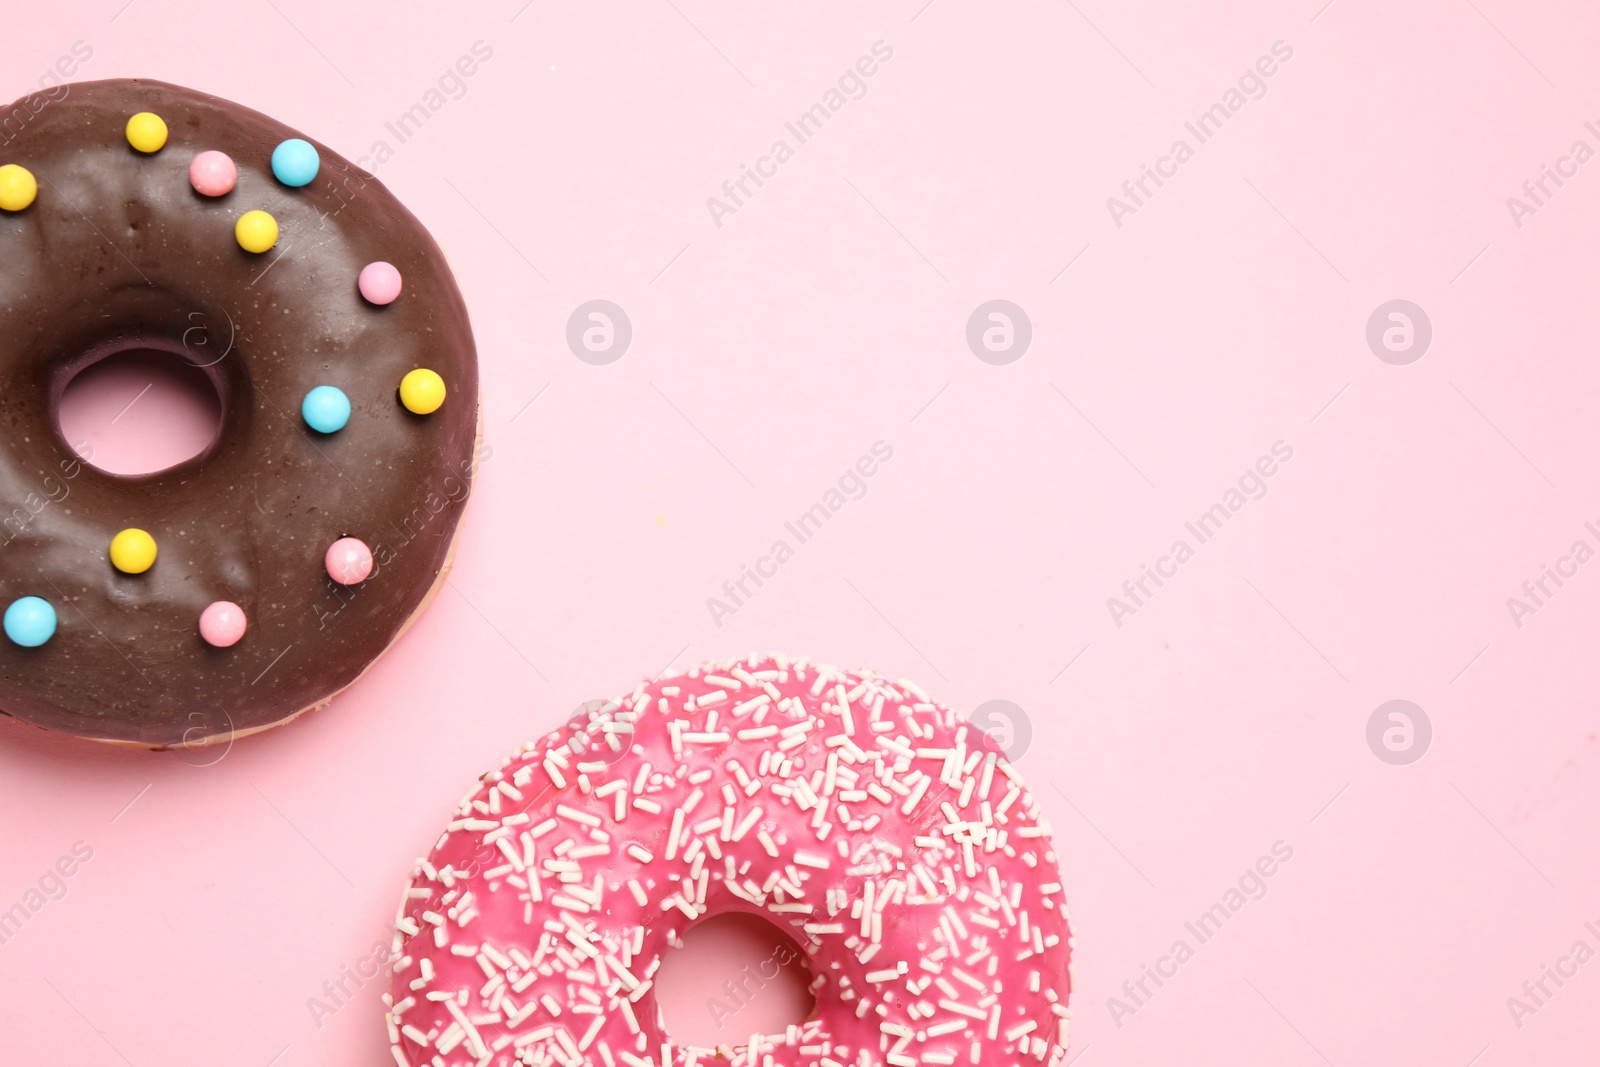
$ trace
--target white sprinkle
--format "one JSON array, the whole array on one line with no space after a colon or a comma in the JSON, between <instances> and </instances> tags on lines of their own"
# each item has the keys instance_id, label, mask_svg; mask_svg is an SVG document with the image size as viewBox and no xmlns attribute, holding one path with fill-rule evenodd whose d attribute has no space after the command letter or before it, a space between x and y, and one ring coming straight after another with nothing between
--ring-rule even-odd
<instances>
[{"instance_id":1,"label":"white sprinkle","mask_svg":"<svg viewBox=\"0 0 1600 1067\"><path fill-rule=\"evenodd\" d=\"M579 811L563 804L558 804L556 808L557 815L590 827L598 827L602 825L602 820L597 816L584 812Z\"/></svg>"},{"instance_id":2,"label":"white sprinkle","mask_svg":"<svg viewBox=\"0 0 1600 1067\"><path fill-rule=\"evenodd\" d=\"M684 813L680 808L674 814L669 833L665 855L668 860L674 859L677 853L678 843L683 829Z\"/></svg>"}]
</instances>

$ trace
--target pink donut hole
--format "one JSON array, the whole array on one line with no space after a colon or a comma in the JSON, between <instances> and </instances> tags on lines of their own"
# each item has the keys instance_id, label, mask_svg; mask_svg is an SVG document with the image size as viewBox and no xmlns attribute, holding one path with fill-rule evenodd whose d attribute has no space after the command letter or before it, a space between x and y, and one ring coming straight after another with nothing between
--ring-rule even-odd
<instances>
[{"instance_id":1,"label":"pink donut hole","mask_svg":"<svg viewBox=\"0 0 1600 1067\"><path fill-rule=\"evenodd\" d=\"M343 585L353 585L363 581L372 573L374 562L370 548L360 539L350 537L337 539L327 550L325 564L328 575L334 581Z\"/></svg>"},{"instance_id":2,"label":"pink donut hole","mask_svg":"<svg viewBox=\"0 0 1600 1067\"><path fill-rule=\"evenodd\" d=\"M198 193L210 197L223 196L234 188L237 180L237 168L231 158L221 151L208 150L198 154L191 163L189 173L191 184Z\"/></svg>"},{"instance_id":3,"label":"pink donut hole","mask_svg":"<svg viewBox=\"0 0 1600 1067\"><path fill-rule=\"evenodd\" d=\"M385 261L376 261L366 265L361 271L358 278L358 287L361 294L366 300L375 305L386 305L392 302L400 295L402 288L402 280L400 272L391 264Z\"/></svg>"},{"instance_id":4,"label":"pink donut hole","mask_svg":"<svg viewBox=\"0 0 1600 1067\"><path fill-rule=\"evenodd\" d=\"M243 636L248 625L243 609L235 603L227 601L215 601L203 610L199 618L199 630L203 639L212 646L223 648L236 644Z\"/></svg>"}]
</instances>

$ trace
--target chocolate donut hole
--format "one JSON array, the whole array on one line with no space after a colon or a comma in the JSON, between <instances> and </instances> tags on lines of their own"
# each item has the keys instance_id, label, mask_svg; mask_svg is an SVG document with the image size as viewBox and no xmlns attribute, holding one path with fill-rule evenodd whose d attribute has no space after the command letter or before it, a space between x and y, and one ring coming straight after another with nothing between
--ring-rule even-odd
<instances>
[{"instance_id":1,"label":"chocolate donut hole","mask_svg":"<svg viewBox=\"0 0 1600 1067\"><path fill-rule=\"evenodd\" d=\"M160 472L206 454L222 436L223 398L217 381L189 352L173 352L170 347L146 340L125 342L128 346L101 352L91 364L80 361L63 388L55 413L55 424L66 444L86 463L112 476L135 476Z\"/></svg>"},{"instance_id":2,"label":"chocolate donut hole","mask_svg":"<svg viewBox=\"0 0 1600 1067\"><path fill-rule=\"evenodd\" d=\"M232 413L246 411L249 387L237 328L227 311L164 286L139 285L84 299L61 317L73 325L61 328L55 351L34 343L33 362L21 368L12 388L42 399L48 408L44 421L54 432L62 459L74 455L102 474L138 482L177 468L198 467L222 444L226 432L235 435L244 427L230 424Z\"/></svg>"}]
</instances>

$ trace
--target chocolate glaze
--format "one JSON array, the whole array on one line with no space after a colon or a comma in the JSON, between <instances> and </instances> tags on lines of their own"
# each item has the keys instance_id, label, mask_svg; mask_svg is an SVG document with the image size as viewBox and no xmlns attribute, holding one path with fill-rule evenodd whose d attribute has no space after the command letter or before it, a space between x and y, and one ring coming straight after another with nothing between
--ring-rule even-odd
<instances>
[{"instance_id":1,"label":"chocolate glaze","mask_svg":"<svg viewBox=\"0 0 1600 1067\"><path fill-rule=\"evenodd\" d=\"M37 649L0 639L0 710L21 720L83 736L162 747L271 726L325 700L356 678L394 640L441 578L477 463L478 374L467 312L442 252L422 226L378 181L315 140L322 168L313 184L293 190L272 178L269 154L285 138L306 136L250 109L181 87L148 80L112 80L59 87L11 106L28 118L0 155L33 171L40 191L30 208L0 215L0 604L31 593L51 601L60 619L55 637ZM59 429L56 406L68 381L91 362L130 348L163 348L206 368L223 400L221 431L200 456L138 478L107 474L78 459ZM332 584L322 564L327 545L347 534L370 544L379 566L367 581L350 589ZM343 388L354 406L349 425L332 436L310 432L298 414L303 395L322 383ZM250 622L245 639L231 648L212 648L196 632L199 612L219 598L240 603ZM110 537L130 525L151 531L160 557L144 575L121 575L107 560ZM449 389L444 407L429 416L411 415L395 395L403 374L421 365L439 372ZM186 173L195 153L225 151L240 170L236 189L215 200L195 193ZM358 296L356 275L374 259L398 267L406 288L396 303L375 308ZM277 247L259 256L240 249L232 233L236 217L256 207L271 213L282 228ZM165 148L147 157L130 148L122 131L129 116L142 110L163 116L171 132Z\"/></svg>"}]
</instances>

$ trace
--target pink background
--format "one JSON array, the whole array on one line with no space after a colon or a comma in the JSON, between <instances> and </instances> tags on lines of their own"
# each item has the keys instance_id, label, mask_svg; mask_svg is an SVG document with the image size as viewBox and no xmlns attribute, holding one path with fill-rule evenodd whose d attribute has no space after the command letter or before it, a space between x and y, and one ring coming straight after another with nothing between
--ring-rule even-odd
<instances>
[{"instance_id":1,"label":"pink background","mask_svg":"<svg viewBox=\"0 0 1600 1067\"><path fill-rule=\"evenodd\" d=\"M216 757L116 752L12 727L0 733L0 909L18 901L79 840L94 856L0 952L0 1046L13 1064L388 1064L377 981L319 1026L306 1002L380 941L408 869L477 775L587 699L619 692L670 664L767 647L911 677L958 710L1001 697L1024 708L1034 739L1018 762L1052 817L1077 927L1073 1052L1088 1067L1161 1063L1541 1065L1589 1060L1600 1037L1600 962L1589 962L1518 1028L1506 1002L1600 923L1597 563L1586 566L1518 629L1505 602L1600 520L1593 243L1600 232L1600 162L1587 165L1519 228L1505 202L1600 120L1599 14L1583 3L1182 3L759 5L649 0L620 15L573 3L497 1L445 19L438 4L101 0L14 6L0 41L0 99L24 93L80 40L94 49L78 78L152 75L261 108L357 159L479 39L494 55L378 173L448 249L478 330L488 446L450 586L391 656L330 708ZM1135 615L1115 626L1105 602L1281 439L1294 458ZM881 439L894 458L736 614L715 625L705 603ZM1294 50L1266 87L1119 229L1105 204L1280 39ZM719 229L705 204L880 39L894 58ZM1116 1020L1107 1004L1279 840L1294 858L1135 1014ZM632 347L607 367L580 362L564 341L568 315L595 297L621 304L634 326ZM1397 697L1417 702L1433 722L1432 747L1409 767L1380 762L1364 738L1373 708ZM1425 308L1435 339L1420 362L1392 367L1366 347L1368 315L1395 297ZM972 309L1000 297L1027 310L1034 340L1010 366L980 362L964 339Z\"/></svg>"}]
</instances>

